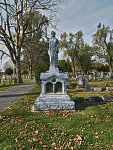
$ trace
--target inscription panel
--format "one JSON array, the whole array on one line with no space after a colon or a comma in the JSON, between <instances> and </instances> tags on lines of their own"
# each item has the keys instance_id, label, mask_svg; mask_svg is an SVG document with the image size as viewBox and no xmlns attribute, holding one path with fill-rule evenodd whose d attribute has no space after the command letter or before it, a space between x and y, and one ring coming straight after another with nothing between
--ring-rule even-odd
<instances>
[{"instance_id":1,"label":"inscription panel","mask_svg":"<svg viewBox=\"0 0 113 150\"><path fill-rule=\"evenodd\" d=\"M47 105L40 104L36 104L38 105L34 105L35 110L74 110L75 108L76 107L72 104L60 104L62 105L56 104L45 104Z\"/></svg>"}]
</instances>

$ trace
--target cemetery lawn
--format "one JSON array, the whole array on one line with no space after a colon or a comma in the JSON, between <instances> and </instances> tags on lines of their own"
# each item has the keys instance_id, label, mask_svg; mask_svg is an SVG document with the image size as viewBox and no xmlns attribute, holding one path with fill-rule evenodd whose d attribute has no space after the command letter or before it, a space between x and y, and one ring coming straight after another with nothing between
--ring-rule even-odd
<instances>
[{"instance_id":1,"label":"cemetery lawn","mask_svg":"<svg viewBox=\"0 0 113 150\"><path fill-rule=\"evenodd\" d=\"M13 80L11 84L8 84L8 80L5 80L6 84L4 85L3 86L0 82L0 91L10 88L14 86L21 85L19 84L14 84L14 82ZM31 79L24 79L23 82L24 83L31 81Z\"/></svg>"},{"instance_id":2,"label":"cemetery lawn","mask_svg":"<svg viewBox=\"0 0 113 150\"><path fill-rule=\"evenodd\" d=\"M94 88L102 88L102 92L91 92L93 91L89 92L84 92L84 89L82 88L77 89L76 87L77 85L77 81L74 81L76 80L72 78L71 81L71 83L72 89L67 89L67 90L69 94L72 99L75 97L85 97L87 101L88 97L93 96L100 96L98 97L107 96L113 96L113 91L105 91L105 84L108 84L108 86L113 87L113 79L106 78L101 81L92 82L88 82L88 84L92 84L91 85L92 90Z\"/></svg>"},{"instance_id":3,"label":"cemetery lawn","mask_svg":"<svg viewBox=\"0 0 113 150\"><path fill-rule=\"evenodd\" d=\"M76 107L76 112L62 111L54 111L34 113L30 112L32 106L36 99L39 95L41 91L41 87L38 85L31 90L24 96L15 102L0 114L1 115L0 132L0 150L13 150L17 149L28 150L32 149L37 150L74 150L78 149L87 150L113 150L113 104L109 104L96 106L82 106ZM85 97L99 95L97 96L108 95L113 95L113 92L109 92L103 91L102 93L96 92L82 92L82 89L78 91L75 87L76 83L72 78L72 89L67 90L72 99L75 95L80 97L83 96ZM99 85L97 86L106 85L103 82L93 83L92 82L93 86ZM108 80L104 82L111 82L112 80L108 81ZM112 84L113 87L113 83Z\"/></svg>"}]
</instances>

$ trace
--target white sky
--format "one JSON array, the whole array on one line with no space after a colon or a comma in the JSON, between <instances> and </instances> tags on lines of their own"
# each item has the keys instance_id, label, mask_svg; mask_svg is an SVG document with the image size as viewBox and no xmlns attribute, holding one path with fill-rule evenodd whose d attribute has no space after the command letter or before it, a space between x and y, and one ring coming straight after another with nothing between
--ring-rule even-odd
<instances>
[{"instance_id":1,"label":"white sky","mask_svg":"<svg viewBox=\"0 0 113 150\"><path fill-rule=\"evenodd\" d=\"M63 0L62 7L61 5L62 10L58 18L59 18L59 25L58 27L59 31L57 31L57 37L60 37L60 34L64 32L70 33L69 32L75 33L79 31L80 30L82 30L84 37L83 37L85 41L86 42L91 45L92 39L91 35L95 33L97 28L97 26L99 23L100 22L106 26L109 26L112 30L113 28L113 0Z\"/></svg>"},{"instance_id":2,"label":"white sky","mask_svg":"<svg viewBox=\"0 0 113 150\"><path fill-rule=\"evenodd\" d=\"M69 32L75 33L79 31L80 30L82 30L84 37L83 37L85 41L86 42L91 45L92 39L91 35L95 33L97 28L98 23L100 22L106 26L109 26L112 30L113 28L113 0L62 0L63 2L61 6L61 9L58 16L59 21L59 25L57 26L58 30L56 30L56 35L59 40L60 40L60 35L64 32L70 33ZM2 61L4 62L9 58L6 58ZM51 29L49 30L53 30L55 29ZM58 56L61 57L61 55Z\"/></svg>"}]
</instances>

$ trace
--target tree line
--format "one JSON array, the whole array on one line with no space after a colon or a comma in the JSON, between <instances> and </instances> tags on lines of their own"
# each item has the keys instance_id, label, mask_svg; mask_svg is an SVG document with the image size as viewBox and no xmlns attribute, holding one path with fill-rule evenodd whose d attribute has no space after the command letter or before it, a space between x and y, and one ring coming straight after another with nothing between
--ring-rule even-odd
<instances>
[{"instance_id":1,"label":"tree line","mask_svg":"<svg viewBox=\"0 0 113 150\"><path fill-rule=\"evenodd\" d=\"M18 82L20 83L22 82L21 73L21 66L22 52L24 56L25 55L29 55L28 62L26 62L31 64L31 60L33 57L30 53L30 46L29 42L31 43L35 43L37 39L39 43L38 44L43 43L40 38L42 34L43 30L43 27L48 25L48 21L47 17L38 12L43 11L47 11L51 12L51 14L55 14L57 11L57 6L59 5L60 1L60 0L34 0L1 0L0 3L0 43L5 46L8 50L8 51L5 49L0 49L1 53L10 57L16 69L16 73L18 78ZM52 15L51 16L51 19L50 17L49 22L51 21ZM41 54L43 53L41 49ZM38 38L38 39L35 38L39 37ZM27 48L27 53L26 51ZM24 52L22 51L25 50ZM31 67L30 68L32 71Z\"/></svg>"},{"instance_id":2,"label":"tree line","mask_svg":"<svg viewBox=\"0 0 113 150\"><path fill-rule=\"evenodd\" d=\"M32 73L35 68L37 64L47 62L49 62L48 52L48 44L44 40L43 36L45 27L49 26L54 19L53 15L49 18L42 14L42 11L48 11L54 14L58 12L58 5L60 4L60 0L47 0L49 1L43 0L3 0L0 3L0 44L5 46L5 49L0 49L2 55L6 55L10 57L16 69L16 73L18 78L18 83L22 82L21 73L22 68L27 69L32 79ZM59 62L59 69L64 70L62 66L68 66L68 71L70 67L67 64L71 64L71 70L73 70L74 77L77 70L81 70L85 73L90 70L95 60L93 58L97 56L99 60L103 59L109 65L109 69L112 73L113 65L113 39L112 34L113 30L103 24L99 23L97 27L97 31L92 36L92 41L93 45L91 46L84 42L83 36L83 32L79 30L76 34L72 33L67 34L65 31L61 36L60 43L60 47L63 51L65 60L67 59L66 65L64 63L63 61Z\"/></svg>"},{"instance_id":3,"label":"tree line","mask_svg":"<svg viewBox=\"0 0 113 150\"><path fill-rule=\"evenodd\" d=\"M73 69L73 75L75 78L75 68L81 70L84 74L94 66L94 62L97 63L95 59L94 60L95 56L99 61L103 59L105 63L109 65L109 71L112 72L113 68L113 36L112 38L113 29L111 30L110 31L110 27L106 26L103 24L103 26L100 22L97 27L97 31L92 36L92 41L93 45L91 46L84 42L83 36L83 32L81 31L79 31L76 33L75 34L71 33L67 34L65 31L63 34L61 34L60 46L62 50L63 48L64 54L64 56L67 56L71 61Z\"/></svg>"}]
</instances>

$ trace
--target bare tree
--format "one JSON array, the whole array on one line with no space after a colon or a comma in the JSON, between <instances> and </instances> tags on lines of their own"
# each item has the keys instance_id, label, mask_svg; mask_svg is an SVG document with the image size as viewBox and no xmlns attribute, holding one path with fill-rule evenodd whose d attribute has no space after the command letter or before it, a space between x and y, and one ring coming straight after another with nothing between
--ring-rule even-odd
<instances>
[{"instance_id":1,"label":"bare tree","mask_svg":"<svg viewBox=\"0 0 113 150\"><path fill-rule=\"evenodd\" d=\"M5 71L8 67L9 68L13 69L13 64L10 58L9 60L5 62L3 66L4 68Z\"/></svg>"},{"instance_id":2,"label":"bare tree","mask_svg":"<svg viewBox=\"0 0 113 150\"><path fill-rule=\"evenodd\" d=\"M18 78L18 82L20 83L22 82L21 75L21 63L20 63L22 47L24 40L24 38L29 32L27 32L28 25L30 21L31 15L37 11L37 10L42 12L43 10L46 11L52 11L53 15L57 10L57 7L60 2L59 0L2 0L2 2L0 2L0 22L1 20L0 27L0 39L1 43L5 45L7 47L8 51L8 53L4 50L0 50L4 54L10 57L16 69L17 76ZM34 29L30 31L32 33L35 31L40 29L40 27L43 23L39 24L38 24L37 28Z\"/></svg>"}]
</instances>

